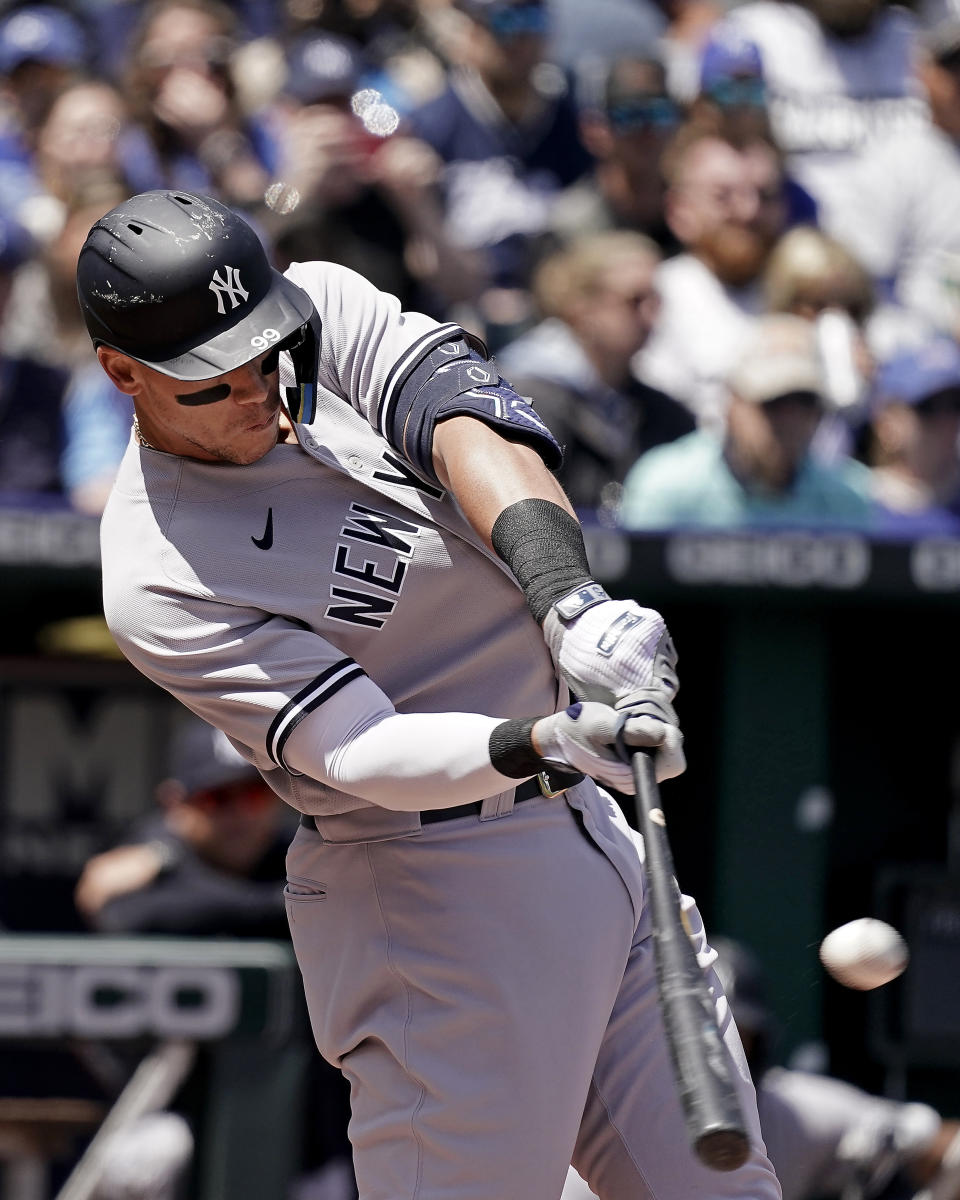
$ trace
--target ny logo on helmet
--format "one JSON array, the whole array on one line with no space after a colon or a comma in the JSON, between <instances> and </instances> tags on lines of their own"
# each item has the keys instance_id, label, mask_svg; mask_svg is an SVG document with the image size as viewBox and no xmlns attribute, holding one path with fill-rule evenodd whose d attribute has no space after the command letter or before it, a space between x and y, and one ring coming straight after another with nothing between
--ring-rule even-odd
<instances>
[{"instance_id":1,"label":"ny logo on helmet","mask_svg":"<svg viewBox=\"0 0 960 1200\"><path fill-rule=\"evenodd\" d=\"M225 267L226 279L222 278L219 271L215 271L208 288L216 294L219 315L226 315L225 298L229 298L231 309L235 309L241 301L248 298L249 292L242 286L237 269L229 265Z\"/></svg>"}]
</instances>

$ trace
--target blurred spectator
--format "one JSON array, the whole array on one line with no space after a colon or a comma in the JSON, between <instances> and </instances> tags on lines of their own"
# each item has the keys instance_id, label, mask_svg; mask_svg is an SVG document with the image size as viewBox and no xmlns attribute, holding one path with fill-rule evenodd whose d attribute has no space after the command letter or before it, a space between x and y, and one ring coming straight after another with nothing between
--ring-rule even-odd
<instances>
[{"instance_id":1,"label":"blurred spectator","mask_svg":"<svg viewBox=\"0 0 960 1200\"><path fill-rule=\"evenodd\" d=\"M89 64L89 51L83 26L57 5L27 5L10 12L0 20L0 72L4 130L22 138L28 143L41 122L45 119L51 104L63 87Z\"/></svg>"},{"instance_id":2,"label":"blurred spectator","mask_svg":"<svg viewBox=\"0 0 960 1200\"><path fill-rule=\"evenodd\" d=\"M778 0L755 0L732 8L713 33L717 39L737 38L755 44L761 61L774 137L785 158L790 174L813 196L827 223L850 201L848 178L858 156L882 135L899 128L919 129L926 120L926 108L914 71L916 19L905 9L882 0L809 0L804 4Z\"/></svg>"},{"instance_id":3,"label":"blurred spectator","mask_svg":"<svg viewBox=\"0 0 960 1200\"><path fill-rule=\"evenodd\" d=\"M829 228L865 262L884 297L953 336L960 336L960 231L956 217L960 200L960 17L956 13L935 24L926 34L917 72L928 96L932 121L927 125L891 134L865 154L850 178L849 202L832 215Z\"/></svg>"},{"instance_id":4,"label":"blurred spectator","mask_svg":"<svg viewBox=\"0 0 960 1200\"><path fill-rule=\"evenodd\" d=\"M55 430L59 465L57 484L77 509L99 515L130 436L132 413L130 398L119 392L103 375L89 341L76 299L76 267L79 251L91 226L110 208L127 196L125 190L109 178L90 178L84 187L77 189L61 229L39 253L21 264L13 281L11 299L0 329L0 345L5 355L42 364L52 387L56 380L56 420L33 432L35 439L45 434L47 445Z\"/></svg>"},{"instance_id":5,"label":"blurred spectator","mask_svg":"<svg viewBox=\"0 0 960 1200\"><path fill-rule=\"evenodd\" d=\"M437 9L446 10L446 0L438 4L424 4L416 0L324 0L312 3L301 0L288 0L283 6L282 30L285 44L323 31L349 40L361 49L364 65L362 86L378 90L387 102L405 113L440 94L446 85L445 67L434 41L434 27L431 18Z\"/></svg>"},{"instance_id":6,"label":"blurred spectator","mask_svg":"<svg viewBox=\"0 0 960 1200\"><path fill-rule=\"evenodd\" d=\"M372 90L359 90L362 64L358 45L333 34L314 33L294 42L287 54L287 78L274 112L280 155L279 175L284 187L281 199L263 219L281 269L293 261L328 260L353 268L382 290L398 296L405 308L428 311L439 317L452 302L474 299L481 286L477 256L451 244L445 233L439 186L440 160L432 149L419 140L396 132L399 114Z\"/></svg>"},{"instance_id":7,"label":"blurred spectator","mask_svg":"<svg viewBox=\"0 0 960 1200\"><path fill-rule=\"evenodd\" d=\"M916 349L905 350L882 364L877 377L867 459L873 467L874 496L890 514L899 516L902 520L889 522L891 528L918 533L945 529L960 530L960 347L954 340L940 335Z\"/></svg>"},{"instance_id":8,"label":"blurred spectator","mask_svg":"<svg viewBox=\"0 0 960 1200\"><path fill-rule=\"evenodd\" d=\"M550 59L562 65L576 75L617 59L634 57L648 59L656 52L657 44L666 26L666 19L657 4L632 0L593 0L587 5L581 0L550 0L551 20Z\"/></svg>"},{"instance_id":9,"label":"blurred spectator","mask_svg":"<svg viewBox=\"0 0 960 1200\"><path fill-rule=\"evenodd\" d=\"M76 298L76 264L80 246L91 226L109 209L126 196L121 185L107 178L91 180L74 198L73 207L52 239L20 267L14 280L11 300L0 333L0 342L7 352L26 356L32 354L42 361L71 370L95 357L90 347L84 345L85 328Z\"/></svg>"},{"instance_id":10,"label":"blurred spectator","mask_svg":"<svg viewBox=\"0 0 960 1200\"><path fill-rule=\"evenodd\" d=\"M653 0L666 18L667 25L661 36L660 43L666 64L669 90L679 103L686 105L693 101L699 89L699 69L704 47L713 29L726 10L728 0Z\"/></svg>"},{"instance_id":11,"label":"blurred spectator","mask_svg":"<svg viewBox=\"0 0 960 1200\"><path fill-rule=\"evenodd\" d=\"M723 29L714 33L704 50L700 66L697 94L691 105L691 116L699 125L710 128L736 145L743 145L760 138L772 140L766 90L760 53L755 44L745 39L736 30Z\"/></svg>"},{"instance_id":12,"label":"blurred spectator","mask_svg":"<svg viewBox=\"0 0 960 1200\"><path fill-rule=\"evenodd\" d=\"M193 717L184 720L172 744L169 776L156 787L157 809L132 830L129 841L90 859L79 880L75 896L77 907L92 927L104 932L149 932L286 938L288 933L282 893L285 855L291 836L287 809L251 764L235 750L223 734Z\"/></svg>"},{"instance_id":13,"label":"blurred spectator","mask_svg":"<svg viewBox=\"0 0 960 1200\"><path fill-rule=\"evenodd\" d=\"M768 98L759 51L753 43L746 40L734 29L725 29L720 33L715 33L704 52L700 70L699 91L690 108L690 118L693 124L713 132L738 147L746 147L757 141L774 142L768 107ZM812 224L817 222L816 200L786 171L784 185L789 225L804 223Z\"/></svg>"},{"instance_id":14,"label":"blurred spectator","mask_svg":"<svg viewBox=\"0 0 960 1200\"><path fill-rule=\"evenodd\" d=\"M546 259L535 276L534 292L545 319L499 353L500 366L520 393L532 397L536 410L564 448L564 462L557 475L573 505L581 510L596 510L602 522L615 524L624 476L637 458L651 447L676 438L694 429L693 418L684 406L633 378L630 361L645 341L656 318L658 302L653 280L660 256L655 244L641 235L628 232L609 232L586 236Z\"/></svg>"},{"instance_id":15,"label":"blurred spectator","mask_svg":"<svg viewBox=\"0 0 960 1200\"><path fill-rule=\"evenodd\" d=\"M592 171L560 193L551 213L550 228L563 242L583 234L612 229L632 229L652 237L667 255L681 249L664 216L665 183L661 171L661 157L683 116L680 108L667 93L664 66L654 58L618 58L613 61L582 104L580 122L582 141L596 161Z\"/></svg>"},{"instance_id":16,"label":"blurred spectator","mask_svg":"<svg viewBox=\"0 0 960 1200\"><path fill-rule=\"evenodd\" d=\"M686 252L667 260L658 271L657 283L663 306L657 328L635 365L642 380L687 404L702 425L715 425L722 420L726 397L722 382L755 315L763 310L762 274L787 218L782 173L777 153L769 143L758 141L742 148L689 124L681 129L665 156L664 171L667 179L666 218Z\"/></svg>"},{"instance_id":17,"label":"blurred spectator","mask_svg":"<svg viewBox=\"0 0 960 1200\"><path fill-rule=\"evenodd\" d=\"M557 192L583 175L591 161L579 138L576 109L564 72L544 59L549 31L549 6L541 0L453 0L458 23L449 49L454 63L447 90L438 98L411 114L412 131L433 147L447 166L444 178L446 216L451 232L464 246L483 251L492 285L481 300L480 316L492 341L497 342L498 330L516 328L530 317L529 299L525 290Z\"/></svg>"},{"instance_id":18,"label":"blurred spectator","mask_svg":"<svg viewBox=\"0 0 960 1200\"><path fill-rule=\"evenodd\" d=\"M773 314L758 318L752 338L747 340L728 378L729 401L724 432L703 429L645 454L626 477L621 513L622 525L633 530L678 526L720 527L840 527L869 528L873 519L868 469L849 457L825 464L812 456L809 449L825 407L823 380L813 324L791 314Z\"/></svg>"},{"instance_id":19,"label":"blurred spectator","mask_svg":"<svg viewBox=\"0 0 960 1200\"><path fill-rule=\"evenodd\" d=\"M160 187L177 187L218 196L228 204L250 208L261 204L273 170L275 153L268 131L257 115L244 113L231 70L237 25L230 8L213 0L154 0L144 11L128 53L125 86L133 127L125 133L122 146L124 166L133 192Z\"/></svg>"},{"instance_id":20,"label":"blurred spectator","mask_svg":"<svg viewBox=\"0 0 960 1200\"><path fill-rule=\"evenodd\" d=\"M74 207L83 193L96 186L109 187L113 182L119 191L129 191L118 150L127 119L125 104L118 90L109 83L95 80L82 80L66 86L54 100L46 117L36 132L26 195L17 208L17 216L43 245L61 229L67 210Z\"/></svg>"},{"instance_id":21,"label":"blurred spectator","mask_svg":"<svg viewBox=\"0 0 960 1200\"><path fill-rule=\"evenodd\" d=\"M86 66L88 58L84 30L69 14L53 6L39 5L23 7L5 15L0 22L0 212L16 217L24 198L34 190L32 159L37 131L46 118L56 97Z\"/></svg>"},{"instance_id":22,"label":"blurred spectator","mask_svg":"<svg viewBox=\"0 0 960 1200\"><path fill-rule=\"evenodd\" d=\"M776 1026L767 1002L764 975L758 959L748 947L730 938L716 937L711 941L718 954L716 968L735 1019L757 1089L758 1105L764 1141L782 1187L784 1200L813 1200L825 1196L853 1196L861 1200L877 1197L914 1196L923 1187L934 1189L937 1200L956 1200L960 1195L960 1177L956 1165L943 1169L944 1153L952 1146L954 1160L960 1147L960 1122L944 1120L927 1104L898 1102L870 1094L837 1079L771 1065Z\"/></svg>"},{"instance_id":23,"label":"blurred spectator","mask_svg":"<svg viewBox=\"0 0 960 1200\"><path fill-rule=\"evenodd\" d=\"M763 282L767 306L773 312L789 312L813 320L825 311L836 309L847 313L859 328L865 326L874 308L874 288L868 273L847 247L817 228L806 226L799 226L785 233L769 256Z\"/></svg>"},{"instance_id":24,"label":"blurred spectator","mask_svg":"<svg viewBox=\"0 0 960 1200\"><path fill-rule=\"evenodd\" d=\"M63 442L61 403L67 373L39 360L37 345L26 345L17 350L0 350L0 500L6 501L59 493L61 489L59 463ZM0 216L0 324L9 309L15 275L35 250L26 232L13 222Z\"/></svg>"},{"instance_id":25,"label":"blurred spectator","mask_svg":"<svg viewBox=\"0 0 960 1200\"><path fill-rule=\"evenodd\" d=\"M131 433L133 413L130 398L117 390L108 380L104 383L98 362L93 361L76 366L70 375L63 401L64 445L60 466L62 485L72 507L78 511L97 516L101 515Z\"/></svg>"},{"instance_id":26,"label":"blurred spectator","mask_svg":"<svg viewBox=\"0 0 960 1200\"><path fill-rule=\"evenodd\" d=\"M824 375L824 393L828 409L819 427L813 449L821 457L835 457L837 453L854 453L866 414L865 409L874 362L866 336L874 309L874 290L868 274L847 248L818 229L801 225L787 232L773 250L763 280L768 310L792 313L814 322Z\"/></svg>"}]
</instances>

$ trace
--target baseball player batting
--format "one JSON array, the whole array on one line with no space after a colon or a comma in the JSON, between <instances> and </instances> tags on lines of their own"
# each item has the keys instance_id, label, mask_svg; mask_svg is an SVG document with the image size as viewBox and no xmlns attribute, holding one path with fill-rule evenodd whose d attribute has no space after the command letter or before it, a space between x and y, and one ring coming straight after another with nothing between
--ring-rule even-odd
<instances>
[{"instance_id":1,"label":"baseball player batting","mask_svg":"<svg viewBox=\"0 0 960 1200\"><path fill-rule=\"evenodd\" d=\"M229 737L281 796L304 815L288 856L287 910L318 1048L351 1082L351 1141L362 1200L558 1200L570 1161L603 1200L776 1199L781 1192L760 1140L752 1087L718 981L711 971L718 1019L749 1117L753 1152L737 1171L710 1172L690 1152L659 1013L640 840L599 783L631 793L631 769L612 748L619 723L627 746L655 747L660 778L682 771L673 648L659 613L608 597L591 578L579 526L552 474L560 449L530 407L502 380L480 343L459 327L407 311L352 272L325 262L300 263L276 273L251 227L218 202L182 191L141 193L107 214L91 230L78 261L79 299L103 369L135 405L135 427L102 521L104 607L112 633L132 664ZM712 957L692 903L688 914L706 970Z\"/></svg>"}]
</instances>

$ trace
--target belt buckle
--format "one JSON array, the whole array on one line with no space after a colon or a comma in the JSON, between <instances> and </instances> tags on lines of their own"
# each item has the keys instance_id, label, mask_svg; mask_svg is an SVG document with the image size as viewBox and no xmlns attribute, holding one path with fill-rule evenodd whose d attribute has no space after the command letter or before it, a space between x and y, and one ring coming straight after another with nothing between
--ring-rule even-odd
<instances>
[{"instance_id":1,"label":"belt buckle","mask_svg":"<svg viewBox=\"0 0 960 1200\"><path fill-rule=\"evenodd\" d=\"M539 771L536 777L541 794L547 798L552 798L558 796L567 790L567 786L563 786L556 788L552 787L549 775L546 770Z\"/></svg>"}]
</instances>

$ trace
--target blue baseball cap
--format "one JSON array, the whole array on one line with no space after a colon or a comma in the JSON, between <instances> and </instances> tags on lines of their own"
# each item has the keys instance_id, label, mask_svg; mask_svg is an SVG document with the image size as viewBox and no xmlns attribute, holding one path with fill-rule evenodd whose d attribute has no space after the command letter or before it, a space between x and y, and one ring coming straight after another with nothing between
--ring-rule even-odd
<instances>
[{"instance_id":1,"label":"blue baseball cap","mask_svg":"<svg viewBox=\"0 0 960 1200\"><path fill-rule=\"evenodd\" d=\"M734 79L763 77L762 59L758 46L735 31L730 30L713 36L708 42L702 56L700 70L700 86L702 91L708 91L717 85Z\"/></svg>"},{"instance_id":2,"label":"blue baseball cap","mask_svg":"<svg viewBox=\"0 0 960 1200\"><path fill-rule=\"evenodd\" d=\"M49 6L32 6L15 11L0 22L0 72L8 73L24 62L33 61L77 68L85 63L87 55L86 38L81 25L65 11Z\"/></svg>"},{"instance_id":3,"label":"blue baseball cap","mask_svg":"<svg viewBox=\"0 0 960 1200\"><path fill-rule=\"evenodd\" d=\"M919 404L927 398L948 389L960 389L960 345L953 339L944 335L934 338L918 347L899 352L881 365L877 374L875 390L877 403L881 405L887 403Z\"/></svg>"}]
</instances>

